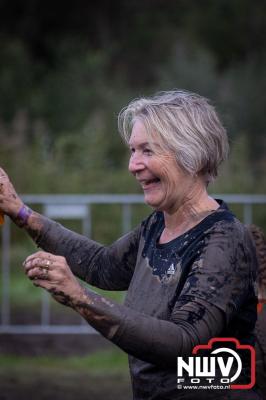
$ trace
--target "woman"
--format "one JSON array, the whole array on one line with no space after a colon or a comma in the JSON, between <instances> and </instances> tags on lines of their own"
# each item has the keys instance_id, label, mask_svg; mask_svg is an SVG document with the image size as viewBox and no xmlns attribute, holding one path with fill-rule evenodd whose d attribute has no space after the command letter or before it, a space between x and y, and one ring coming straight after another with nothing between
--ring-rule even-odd
<instances>
[{"instance_id":1,"label":"woman","mask_svg":"<svg viewBox=\"0 0 266 400\"><path fill-rule=\"evenodd\" d=\"M171 91L131 102L119 115L119 125L120 131L130 150L129 170L143 187L145 202L155 210L142 224L107 248L66 229L60 225L32 211L22 203L4 171L0 169L0 210L11 217L18 226L23 227L43 250L28 257L24 263L25 272L35 285L47 289L58 302L73 308L104 336L128 353L132 380L134 399L195 399L202 396L199 390L177 389L176 361L178 356L190 356L195 345L206 344L212 337L234 337L242 343L253 344L253 333L256 317L256 300L254 285L256 269L255 250L246 229L231 213L224 202L211 198L207 192L207 186L217 175L218 167L227 156L228 148L227 135L213 107L201 96L185 91ZM120 305L81 286L74 275L95 286L109 290L128 290L125 305ZM246 391L204 390L205 398L225 399L236 398L260 399L253 389ZM250 381L248 367L244 367L243 383Z\"/></svg>"}]
</instances>

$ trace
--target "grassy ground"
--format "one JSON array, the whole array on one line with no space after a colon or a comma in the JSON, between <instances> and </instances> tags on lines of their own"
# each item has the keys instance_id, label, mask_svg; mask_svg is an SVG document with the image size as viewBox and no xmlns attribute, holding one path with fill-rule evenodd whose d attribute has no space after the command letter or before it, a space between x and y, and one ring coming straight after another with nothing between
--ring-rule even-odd
<instances>
[{"instance_id":1,"label":"grassy ground","mask_svg":"<svg viewBox=\"0 0 266 400\"><path fill-rule=\"evenodd\" d=\"M79 356L62 357L56 356L49 356L29 357L13 355L0 355L0 367L1 373L3 369L9 370L19 371L27 366L28 369L33 371L39 368L53 370L61 370L70 371L74 369L81 372L85 370L90 372L96 374L120 373L124 374L127 369L127 358L126 354L118 349L110 349L102 351L98 351L95 353L81 357Z\"/></svg>"},{"instance_id":2,"label":"grassy ground","mask_svg":"<svg viewBox=\"0 0 266 400\"><path fill-rule=\"evenodd\" d=\"M69 357L65 358L49 356L50 357L32 357L0 356L0 385L1 389L0 400L25 400L38 398L38 400L46 400L50 399L63 400L73 400L78 398L80 400L90 399L97 400L120 399L126 400L131 398L131 393L126 355L119 350L113 349L95 353L84 357Z\"/></svg>"}]
</instances>

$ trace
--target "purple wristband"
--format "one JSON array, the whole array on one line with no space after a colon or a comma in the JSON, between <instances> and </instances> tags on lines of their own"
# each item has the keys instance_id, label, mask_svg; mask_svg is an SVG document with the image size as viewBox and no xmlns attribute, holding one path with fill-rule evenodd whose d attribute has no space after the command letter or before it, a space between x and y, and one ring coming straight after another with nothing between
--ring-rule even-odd
<instances>
[{"instance_id":1,"label":"purple wristband","mask_svg":"<svg viewBox=\"0 0 266 400\"><path fill-rule=\"evenodd\" d=\"M20 227L24 227L27 223L28 219L32 213L32 212L29 208L24 205L20 208L20 209L18 213L17 218L19 221L19 223Z\"/></svg>"}]
</instances>

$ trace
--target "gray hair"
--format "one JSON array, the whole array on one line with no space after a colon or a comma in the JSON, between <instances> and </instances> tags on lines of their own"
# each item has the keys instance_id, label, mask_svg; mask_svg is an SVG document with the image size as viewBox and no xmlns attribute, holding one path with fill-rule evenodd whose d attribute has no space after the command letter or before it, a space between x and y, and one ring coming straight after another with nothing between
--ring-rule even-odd
<instances>
[{"instance_id":1,"label":"gray hair","mask_svg":"<svg viewBox=\"0 0 266 400\"><path fill-rule=\"evenodd\" d=\"M136 120L140 120L144 125L148 135L153 139L159 140L164 149L174 153L178 164L184 170L193 175L200 174L206 177L207 183L217 176L218 168L222 161L226 159L229 149L227 134L214 108L207 99L197 94L182 90L172 90L174 91L161 92L149 98L139 98L134 100L126 107L122 109L118 117L118 125L119 131L123 139L128 143L131 135L132 128Z\"/></svg>"}]
</instances>

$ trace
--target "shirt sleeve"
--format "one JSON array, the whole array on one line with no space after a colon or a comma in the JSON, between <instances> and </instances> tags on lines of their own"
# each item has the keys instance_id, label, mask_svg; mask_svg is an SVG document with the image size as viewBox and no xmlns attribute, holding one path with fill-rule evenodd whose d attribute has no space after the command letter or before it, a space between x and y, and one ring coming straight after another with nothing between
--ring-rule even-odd
<instances>
[{"instance_id":1,"label":"shirt sleeve","mask_svg":"<svg viewBox=\"0 0 266 400\"><path fill-rule=\"evenodd\" d=\"M82 235L76 233L67 229L60 224L45 218L44 227L41 234L38 239L37 244L44 250L52 253L56 255L60 255L65 257L73 273L79 278L96 287L107 290L127 290L132 277L136 263L141 225L119 239L110 246L104 246Z\"/></svg>"},{"instance_id":2,"label":"shirt sleeve","mask_svg":"<svg viewBox=\"0 0 266 400\"><path fill-rule=\"evenodd\" d=\"M182 356L191 355L194 346L202 343L207 344L209 339L220 334L224 326L224 320L223 313L216 307L201 299L191 299L185 303L177 305L169 321L146 315L119 304L110 301L106 302L100 299L96 295L97 299L93 298L93 304L90 308L90 313L85 308L79 307L79 311L88 321L92 326L107 338L130 355L146 362L165 367L175 367L177 356ZM94 317L91 316L93 312Z\"/></svg>"},{"instance_id":3,"label":"shirt sleeve","mask_svg":"<svg viewBox=\"0 0 266 400\"><path fill-rule=\"evenodd\" d=\"M211 229L205 240L205 246L199 258L193 264L183 289L179 297L180 301L184 301L191 296L199 299L203 299L223 311L227 325L234 316L245 299L254 292L254 283L256 272L256 266L255 249L244 226L238 222L232 223L219 223L215 225L214 229Z\"/></svg>"}]
</instances>

